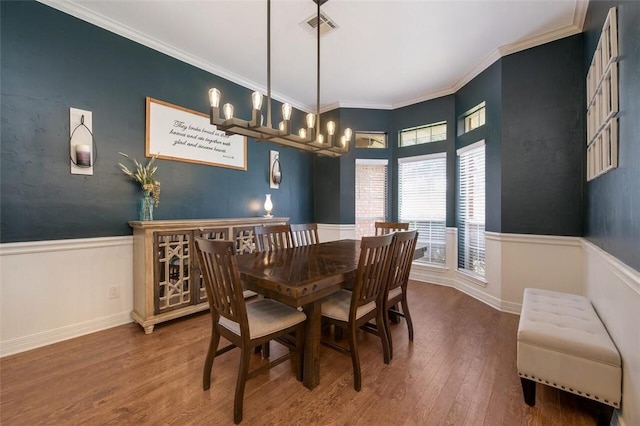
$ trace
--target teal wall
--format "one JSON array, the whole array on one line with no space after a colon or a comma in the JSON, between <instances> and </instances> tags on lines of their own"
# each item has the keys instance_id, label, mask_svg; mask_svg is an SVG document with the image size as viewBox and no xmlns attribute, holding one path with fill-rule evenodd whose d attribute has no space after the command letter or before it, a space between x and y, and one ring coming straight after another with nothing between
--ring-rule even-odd
<instances>
[{"instance_id":1,"label":"teal wall","mask_svg":"<svg viewBox=\"0 0 640 426\"><path fill-rule=\"evenodd\" d=\"M584 33L501 58L453 95L393 110L342 108L323 114L323 121L333 118L356 131L387 131L389 148L382 150L353 149L342 158L332 159L249 139L247 172L160 159L158 177L162 184L161 204L154 217L161 219L260 216L264 194L272 191L276 215L290 216L293 222L354 223L355 158L389 158L391 199L389 217L397 219L397 158L445 150L448 154L449 178L447 226L455 226L455 150L483 138L487 144L487 231L557 235L582 235L640 271L640 143L640 133L635 117L640 116L640 36L640 3L632 2L590 2ZM2 1L1 6L1 87L0 238L3 242L126 235L132 233L126 222L136 219L140 188L117 168L120 150L142 160L144 153L144 98L149 96L202 112L208 111L207 90L213 86L221 88L226 98L236 105L238 116L249 116L248 89L33 1ZM620 52L620 167L586 185L584 181L584 78L608 7L618 5ZM70 175L68 155L69 107L91 110L99 153L93 176ZM450 124L446 142L399 149L396 136L400 129L445 120ZM461 114L482 101L487 101L487 126L458 137L453 125ZM284 178L280 190L268 190L268 150L280 150ZM301 111L294 111L295 128L303 118Z\"/></svg>"},{"instance_id":2,"label":"teal wall","mask_svg":"<svg viewBox=\"0 0 640 426\"><path fill-rule=\"evenodd\" d=\"M151 97L202 112L208 112L208 89L215 86L222 90L224 98L235 105L237 116L250 116L250 90L34 1L1 1L1 192L0 205L2 242L113 236L132 234L127 221L137 219L137 203L141 194L139 185L121 172L117 165L122 159L119 150L145 162L145 97ZM275 215L291 217L292 223L313 221L313 155L267 143L260 143L248 139L248 170L244 171L159 159L157 176L162 185L160 205L154 212L154 219L249 217L261 215L265 193L272 193ZM98 153L93 176L71 175L69 157L69 107L91 110ZM270 190L268 184L269 149L279 150L283 173L283 181L279 190ZM303 114L296 110L293 121L301 122ZM273 110L279 112L279 104L274 103Z\"/></svg>"},{"instance_id":3,"label":"teal wall","mask_svg":"<svg viewBox=\"0 0 640 426\"><path fill-rule=\"evenodd\" d=\"M586 208L584 212L585 228L584 234L586 238L630 266L640 271L640 1L590 1L585 24L585 48L583 78L586 78L586 71L591 61L609 8L617 5L618 37L620 57L619 62L619 160L618 167L586 184L587 192Z\"/></svg>"}]
</instances>

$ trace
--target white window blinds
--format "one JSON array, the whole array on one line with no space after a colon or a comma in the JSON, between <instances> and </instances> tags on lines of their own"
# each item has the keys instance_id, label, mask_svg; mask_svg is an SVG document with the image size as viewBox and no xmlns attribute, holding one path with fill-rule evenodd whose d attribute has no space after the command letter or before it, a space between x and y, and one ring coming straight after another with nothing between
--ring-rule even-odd
<instances>
[{"instance_id":1,"label":"white window blinds","mask_svg":"<svg viewBox=\"0 0 640 426\"><path fill-rule=\"evenodd\" d=\"M458 234L458 265L459 269L484 277L485 273L485 239L484 235L485 227L485 150L484 140L458 150L459 160L459 188L458 219L459 223Z\"/></svg>"},{"instance_id":2,"label":"white window blinds","mask_svg":"<svg viewBox=\"0 0 640 426\"><path fill-rule=\"evenodd\" d=\"M446 153L440 153L431 155L402 158L398 160L399 198L399 222L410 222L410 229L417 229L419 234L418 239L418 245L426 245L425 256L415 261L425 263L445 264L446 242Z\"/></svg>"},{"instance_id":3,"label":"white window blinds","mask_svg":"<svg viewBox=\"0 0 640 426\"><path fill-rule=\"evenodd\" d=\"M387 209L387 190L388 160L374 160L356 159L355 194L355 235L356 239L360 239L364 236L368 236L375 235L375 230L374 223L377 221L385 221Z\"/></svg>"}]
</instances>

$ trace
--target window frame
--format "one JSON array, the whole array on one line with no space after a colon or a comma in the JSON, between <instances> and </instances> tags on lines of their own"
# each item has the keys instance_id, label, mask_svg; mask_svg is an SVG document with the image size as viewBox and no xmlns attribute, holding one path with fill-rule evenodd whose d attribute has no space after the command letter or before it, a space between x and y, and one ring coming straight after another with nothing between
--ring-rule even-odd
<instances>
[{"instance_id":1,"label":"window frame","mask_svg":"<svg viewBox=\"0 0 640 426\"><path fill-rule=\"evenodd\" d=\"M458 263L457 267L458 271L465 273L478 278L483 281L486 277L486 236L485 232L486 222L486 144L484 139L457 150L458 192L458 202L456 210L458 225ZM463 185L465 185L465 193L468 185L463 175L462 164L463 156L472 154L482 148L483 163L482 168L482 186L481 197L474 197L473 203L482 205L482 216L483 222L480 226L477 219L469 219L466 206L468 205L468 197L463 194ZM474 232L477 243L473 244L471 241ZM479 174L474 174L474 180L477 180ZM471 224L475 230L471 230ZM472 254L475 249L475 255Z\"/></svg>"},{"instance_id":2,"label":"window frame","mask_svg":"<svg viewBox=\"0 0 640 426\"><path fill-rule=\"evenodd\" d=\"M418 238L418 244L426 245L425 256L428 259L419 259L413 260L418 263L429 266L442 267L446 267L447 255L446 233L447 203L447 152L438 152L438 153L398 158L398 219L402 222L410 222L410 229L417 229L419 233ZM414 220L408 219L402 216L402 164L422 162L429 160L443 160L444 164L444 193L441 202L441 206L445 209L441 214L443 219L435 218L428 218L428 220ZM442 238L438 239L426 238L435 233L441 233ZM441 258L441 261L432 261L437 258ZM428 229L428 233L424 231Z\"/></svg>"},{"instance_id":3,"label":"window frame","mask_svg":"<svg viewBox=\"0 0 640 426\"><path fill-rule=\"evenodd\" d=\"M355 161L354 204L354 213L355 225L354 234L356 239L364 235L375 235L375 229L374 225L375 221L386 221L388 217L389 205L389 181L390 177L389 172L389 159L370 159L356 158ZM366 232L359 233L359 226L362 226L358 214L358 200L359 196L358 179L358 165L381 166L385 166L384 189L383 199L384 205L384 212L382 216L371 216L366 218L366 222L370 222Z\"/></svg>"}]
</instances>

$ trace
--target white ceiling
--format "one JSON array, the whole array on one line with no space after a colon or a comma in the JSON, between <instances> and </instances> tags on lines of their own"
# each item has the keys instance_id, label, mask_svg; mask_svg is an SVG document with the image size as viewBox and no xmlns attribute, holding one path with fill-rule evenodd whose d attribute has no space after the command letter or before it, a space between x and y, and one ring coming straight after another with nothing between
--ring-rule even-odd
<instances>
[{"instance_id":1,"label":"white ceiling","mask_svg":"<svg viewBox=\"0 0 640 426\"><path fill-rule=\"evenodd\" d=\"M329 0L321 9L338 25L338 29L321 38L321 110L331 109L337 106L390 109L453 93L501 56L580 32L584 21L588 0ZM40 0L44 3L245 86L266 92L266 0ZM316 110L316 35L305 30L298 23L316 13L316 4L311 0L273 0L271 6L272 96L306 111Z\"/></svg>"}]
</instances>

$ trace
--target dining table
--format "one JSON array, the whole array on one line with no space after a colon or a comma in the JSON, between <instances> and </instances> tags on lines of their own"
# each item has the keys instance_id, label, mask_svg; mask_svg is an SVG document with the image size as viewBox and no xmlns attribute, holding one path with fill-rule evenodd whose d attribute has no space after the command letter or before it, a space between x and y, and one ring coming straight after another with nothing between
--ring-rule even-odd
<instances>
[{"instance_id":1,"label":"dining table","mask_svg":"<svg viewBox=\"0 0 640 426\"><path fill-rule=\"evenodd\" d=\"M353 283L358 264L360 249L360 240L341 240L306 246L244 254L237 257L238 268L245 288L293 307L301 307L306 315L303 368L303 384L311 390L318 385L320 380L319 365L321 326L321 303L324 298Z\"/></svg>"},{"instance_id":2,"label":"dining table","mask_svg":"<svg viewBox=\"0 0 640 426\"><path fill-rule=\"evenodd\" d=\"M305 324L305 334L303 368L303 384L309 389L313 389L320 383L320 371L319 367L321 328L321 303L324 298L354 284L360 253L360 240L339 240L312 245L244 254L237 257L238 268L245 287L264 296L296 308L302 308L307 317ZM424 249L418 248L414 258L423 253Z\"/></svg>"}]
</instances>

